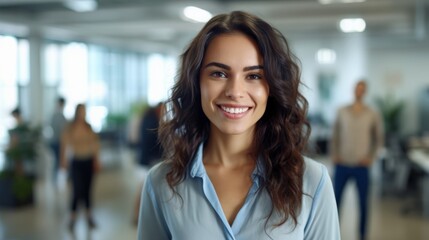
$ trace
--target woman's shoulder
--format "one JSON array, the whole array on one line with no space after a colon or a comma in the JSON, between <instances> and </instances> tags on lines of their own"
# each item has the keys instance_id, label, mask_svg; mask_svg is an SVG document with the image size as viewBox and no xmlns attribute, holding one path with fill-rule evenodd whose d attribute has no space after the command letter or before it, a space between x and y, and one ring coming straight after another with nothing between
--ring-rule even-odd
<instances>
[{"instance_id":1,"label":"woman's shoulder","mask_svg":"<svg viewBox=\"0 0 429 240\"><path fill-rule=\"evenodd\" d=\"M169 172L170 172L171 168L171 163L164 161L161 162L153 166L149 171L145 182L145 187L146 191L150 192L159 199L170 199L173 195L171 190L172 190L169 185L166 177Z\"/></svg>"},{"instance_id":2,"label":"woman's shoulder","mask_svg":"<svg viewBox=\"0 0 429 240\"><path fill-rule=\"evenodd\" d=\"M319 162L307 157L304 157L305 167L303 179L303 189L305 193L312 195L316 192L320 184L324 183L329 176L326 166Z\"/></svg>"},{"instance_id":3,"label":"woman's shoulder","mask_svg":"<svg viewBox=\"0 0 429 240\"><path fill-rule=\"evenodd\" d=\"M152 183L153 184L158 186L161 184L166 183L166 177L167 173L171 170L171 163L170 163L166 161L162 161L151 167L151 168L148 173L148 178Z\"/></svg>"}]
</instances>

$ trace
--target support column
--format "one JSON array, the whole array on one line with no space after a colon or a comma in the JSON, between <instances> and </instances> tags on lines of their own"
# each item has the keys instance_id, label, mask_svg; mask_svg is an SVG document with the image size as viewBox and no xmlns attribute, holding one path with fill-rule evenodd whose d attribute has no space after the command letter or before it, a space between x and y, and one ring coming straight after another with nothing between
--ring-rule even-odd
<instances>
[{"instance_id":1,"label":"support column","mask_svg":"<svg viewBox=\"0 0 429 240\"><path fill-rule=\"evenodd\" d=\"M29 45L30 51L29 62L30 80L28 88L28 97L23 104L25 104L29 114L28 117L29 122L33 125L39 126L43 124L45 117L43 116L44 110L43 100L44 92L44 86L42 74L43 70L42 57L42 43L43 41L39 29L36 27L32 27L29 37Z\"/></svg>"}]
</instances>

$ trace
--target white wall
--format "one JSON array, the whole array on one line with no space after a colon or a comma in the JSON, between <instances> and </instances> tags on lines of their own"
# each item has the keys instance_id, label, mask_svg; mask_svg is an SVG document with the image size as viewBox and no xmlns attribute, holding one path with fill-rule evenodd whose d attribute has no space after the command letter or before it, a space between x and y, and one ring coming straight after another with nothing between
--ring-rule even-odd
<instances>
[{"instance_id":1,"label":"white wall","mask_svg":"<svg viewBox=\"0 0 429 240\"><path fill-rule=\"evenodd\" d=\"M420 125L419 118L418 99L422 90L429 87L429 44L424 47L414 47L410 46L404 47L391 47L387 48L371 49L369 57L369 74L371 77L371 87L369 97L374 98L380 96L386 96L386 94L391 93L397 98L405 101L406 106L402 115L402 122L403 123L402 133L406 134L415 133Z\"/></svg>"},{"instance_id":2,"label":"white wall","mask_svg":"<svg viewBox=\"0 0 429 240\"><path fill-rule=\"evenodd\" d=\"M320 113L330 125L334 119L338 108L353 101L353 89L356 82L360 79L367 76L367 46L364 34L339 34L331 37L310 37L299 39L292 39L291 43L293 51L301 61L302 65L302 79L304 83L308 88L303 88L303 92L310 105L309 111L311 114ZM334 74L335 78L332 86L330 100L324 100L319 93L318 86L318 75L322 73ZM322 48L328 48L336 51L336 63L329 65L322 65L317 62L315 58L317 51Z\"/></svg>"}]
</instances>

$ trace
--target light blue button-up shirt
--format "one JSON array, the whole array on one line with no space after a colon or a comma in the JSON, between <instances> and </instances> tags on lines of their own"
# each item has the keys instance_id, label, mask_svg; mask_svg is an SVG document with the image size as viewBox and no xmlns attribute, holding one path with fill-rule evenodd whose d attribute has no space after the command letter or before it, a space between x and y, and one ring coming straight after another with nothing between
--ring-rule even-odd
<instances>
[{"instance_id":1,"label":"light blue button-up shirt","mask_svg":"<svg viewBox=\"0 0 429 240\"><path fill-rule=\"evenodd\" d=\"M294 226L293 221L289 220L280 226L274 227L281 219L280 213L274 211L273 215L266 221L272 207L271 200L266 189L262 186L264 177L262 163L260 158L252 175L253 183L243 205L239 211L232 225L228 223L214 188L207 174L202 160L203 148L202 143L190 165L185 180L176 186L175 189L179 195L175 195L169 187L165 178L170 166L166 163L161 163L153 167L148 175L142 194L138 232L138 240L164 240L168 239L181 240L262 240L275 239L298 240L302 239L311 240L340 240L338 215L331 181L326 168L321 164L305 157L305 169L303 183L303 190L302 209L298 217L298 224Z\"/></svg>"}]
</instances>

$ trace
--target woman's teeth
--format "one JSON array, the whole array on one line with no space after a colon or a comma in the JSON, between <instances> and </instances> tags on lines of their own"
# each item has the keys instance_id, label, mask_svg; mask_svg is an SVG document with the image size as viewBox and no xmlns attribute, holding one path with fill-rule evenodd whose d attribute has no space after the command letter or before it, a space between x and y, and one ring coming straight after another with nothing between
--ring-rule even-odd
<instances>
[{"instance_id":1,"label":"woman's teeth","mask_svg":"<svg viewBox=\"0 0 429 240\"><path fill-rule=\"evenodd\" d=\"M226 112L234 114L237 114L245 112L250 108L248 107L238 108L234 108L221 106L222 110L224 110Z\"/></svg>"}]
</instances>

